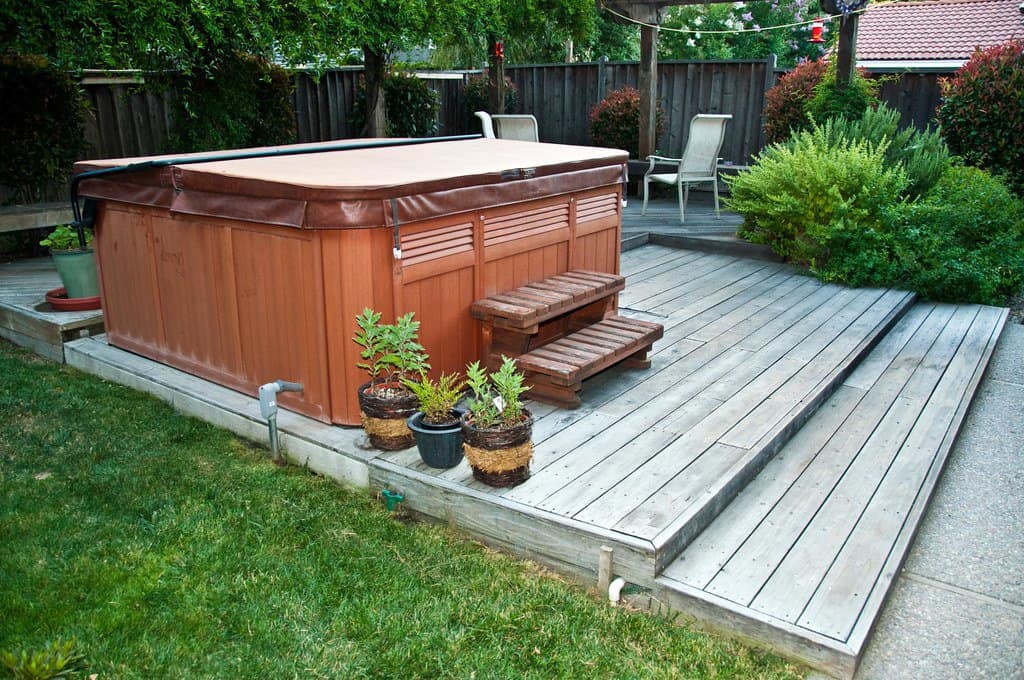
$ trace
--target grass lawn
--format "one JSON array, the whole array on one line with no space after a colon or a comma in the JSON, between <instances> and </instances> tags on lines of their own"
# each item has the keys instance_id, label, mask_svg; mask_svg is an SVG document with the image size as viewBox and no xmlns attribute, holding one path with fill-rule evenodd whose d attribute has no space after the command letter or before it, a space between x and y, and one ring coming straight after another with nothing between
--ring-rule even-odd
<instances>
[{"instance_id":1,"label":"grass lawn","mask_svg":"<svg viewBox=\"0 0 1024 680\"><path fill-rule=\"evenodd\" d=\"M347 489L298 469L278 469L267 461L265 451L142 394L42 360L0 341L0 483L0 650L40 649L50 640L76 638L89 672L101 677L516 677L668 677L785 678L801 676L802 668L734 643L681 628L652 617L612 608L576 586L459 537L444 528L395 521L363 490Z\"/></svg>"}]
</instances>

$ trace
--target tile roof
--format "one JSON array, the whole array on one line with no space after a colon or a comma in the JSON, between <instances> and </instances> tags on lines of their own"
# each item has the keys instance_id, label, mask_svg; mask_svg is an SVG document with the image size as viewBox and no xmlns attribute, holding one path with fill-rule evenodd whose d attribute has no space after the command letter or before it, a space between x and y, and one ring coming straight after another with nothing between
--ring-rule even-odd
<instances>
[{"instance_id":1,"label":"tile roof","mask_svg":"<svg viewBox=\"0 0 1024 680\"><path fill-rule=\"evenodd\" d=\"M968 59L977 47L985 48L1002 43L1012 37L1024 38L1024 16L1020 10L1021 0L923 0L917 1L869 5L859 20L856 50L857 61L881 60Z\"/></svg>"}]
</instances>

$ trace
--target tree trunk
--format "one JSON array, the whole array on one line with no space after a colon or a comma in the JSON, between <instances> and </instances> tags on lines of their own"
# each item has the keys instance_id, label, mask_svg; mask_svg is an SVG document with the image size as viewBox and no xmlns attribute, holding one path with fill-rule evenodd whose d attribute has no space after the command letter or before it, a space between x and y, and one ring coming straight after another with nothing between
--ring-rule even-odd
<instances>
[{"instance_id":1,"label":"tree trunk","mask_svg":"<svg viewBox=\"0 0 1024 680\"><path fill-rule=\"evenodd\" d=\"M498 48L499 42L497 36L489 36L488 41L489 74L488 93L488 101L489 111L492 115L505 113L505 80L504 57Z\"/></svg>"},{"instance_id":2,"label":"tree trunk","mask_svg":"<svg viewBox=\"0 0 1024 680\"><path fill-rule=\"evenodd\" d=\"M371 47L363 46L364 55L366 100L366 119L360 137L387 137L387 122L385 101L383 86L387 65L387 55L376 51Z\"/></svg>"}]
</instances>

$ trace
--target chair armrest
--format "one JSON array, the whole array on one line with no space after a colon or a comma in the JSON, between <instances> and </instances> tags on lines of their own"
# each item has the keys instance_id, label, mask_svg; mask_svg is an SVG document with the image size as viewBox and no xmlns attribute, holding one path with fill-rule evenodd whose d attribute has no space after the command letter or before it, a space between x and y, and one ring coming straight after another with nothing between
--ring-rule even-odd
<instances>
[{"instance_id":1,"label":"chair armrest","mask_svg":"<svg viewBox=\"0 0 1024 680\"><path fill-rule=\"evenodd\" d=\"M682 158L674 158L655 155L650 155L646 158L649 160L649 166L647 170L644 174L647 175L654 171L655 166L658 161L664 162L677 163L681 162Z\"/></svg>"}]
</instances>

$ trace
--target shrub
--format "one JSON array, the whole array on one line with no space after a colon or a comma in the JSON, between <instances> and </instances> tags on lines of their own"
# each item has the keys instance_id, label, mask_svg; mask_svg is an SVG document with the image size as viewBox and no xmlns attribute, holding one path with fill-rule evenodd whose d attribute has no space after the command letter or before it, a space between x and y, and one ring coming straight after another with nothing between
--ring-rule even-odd
<instances>
[{"instance_id":1,"label":"shrub","mask_svg":"<svg viewBox=\"0 0 1024 680\"><path fill-rule=\"evenodd\" d=\"M386 76L382 85L387 115L387 135L393 137L425 137L435 135L438 129L437 118L440 106L438 95L426 85L425 81L411 74L394 73ZM352 128L357 131L362 130L366 119L366 99L365 80L361 77L349 122Z\"/></svg>"},{"instance_id":2,"label":"shrub","mask_svg":"<svg viewBox=\"0 0 1024 680\"><path fill-rule=\"evenodd\" d=\"M908 182L903 169L886 163L887 142L875 143L863 140L836 139L832 120L823 125L798 132L785 144L773 145L760 154L751 170L726 179L732 193L726 204L742 214L745 220L740 234L753 242L767 244L777 253L794 261L816 266L829 259L829 234L836 230L862 230L876 228L883 222L885 208L899 202Z\"/></svg>"},{"instance_id":3,"label":"shrub","mask_svg":"<svg viewBox=\"0 0 1024 680\"><path fill-rule=\"evenodd\" d=\"M5 100L0 112L0 181L10 192L6 202L30 203L45 200L57 186L63 191L73 163L85 149L84 130L84 116L90 111L85 97L75 81L66 73L54 67L44 57L3 54L0 58L0 88Z\"/></svg>"},{"instance_id":4,"label":"shrub","mask_svg":"<svg viewBox=\"0 0 1024 680\"><path fill-rule=\"evenodd\" d=\"M778 83L766 92L764 109L766 140L769 145L787 140L794 131L809 128L812 118L820 122L835 116L859 117L867 108L878 106L878 83L868 78L866 70L858 69L855 73L850 87L840 89L836 87L834 67L821 59L811 62L804 62L780 78Z\"/></svg>"},{"instance_id":5,"label":"shrub","mask_svg":"<svg viewBox=\"0 0 1024 680\"><path fill-rule=\"evenodd\" d=\"M424 422L437 425L453 422L452 413L461 397L466 384L457 372L452 374L442 374L436 382L429 377L425 375L418 381L403 379L403 384L414 393L419 401L420 409L424 414Z\"/></svg>"},{"instance_id":6,"label":"shrub","mask_svg":"<svg viewBox=\"0 0 1024 680\"><path fill-rule=\"evenodd\" d=\"M869 108L877 107L880 102L878 95L880 83L867 77L863 70L854 70L852 80L846 85L840 88L836 80L834 65L830 65L820 82L814 87L813 96L805 102L804 111L808 118L818 121L823 121L835 117L855 118L860 116Z\"/></svg>"},{"instance_id":7,"label":"shrub","mask_svg":"<svg viewBox=\"0 0 1024 680\"><path fill-rule=\"evenodd\" d=\"M179 94L173 116L173 126L169 144L174 151L195 151L286 144L296 141L296 122L292 97L293 83L288 71L258 56L237 54L220 62L208 73L185 75L178 86Z\"/></svg>"},{"instance_id":8,"label":"shrub","mask_svg":"<svg viewBox=\"0 0 1024 680\"><path fill-rule=\"evenodd\" d=\"M592 143L597 146L620 149L629 152L630 157L638 158L639 151L640 93L632 87L627 86L612 92L590 111L590 134ZM660 137L664 130L664 112L660 104L656 111L656 136Z\"/></svg>"},{"instance_id":9,"label":"shrub","mask_svg":"<svg viewBox=\"0 0 1024 680\"><path fill-rule=\"evenodd\" d=\"M948 169L937 183L919 202L894 204L888 210L882 227L864 232L846 230L832 234L830 240L831 260L817 272L825 279L844 282L851 285L891 286L910 289L929 299L1002 305L1024 285L1024 202L1014 196L1002 181L977 168L955 166Z\"/></svg>"},{"instance_id":10,"label":"shrub","mask_svg":"<svg viewBox=\"0 0 1024 680\"><path fill-rule=\"evenodd\" d=\"M370 391L386 390L403 381L422 377L431 367L426 353L419 341L420 322L413 320L414 313L410 312L398 318L394 324L380 324L382 314L366 307L356 319L358 330L352 340L361 347L360 357L367 361L356 363L370 375Z\"/></svg>"},{"instance_id":11,"label":"shrub","mask_svg":"<svg viewBox=\"0 0 1024 680\"><path fill-rule=\"evenodd\" d=\"M467 113L471 116L477 111L490 111L488 81L487 75L479 75L469 77L463 88L463 100ZM514 82L506 75L505 82L505 112L508 113L516 110L518 103L518 90Z\"/></svg>"},{"instance_id":12,"label":"shrub","mask_svg":"<svg viewBox=\"0 0 1024 680\"><path fill-rule=\"evenodd\" d=\"M900 164L907 174L908 184L906 195L914 199L932 187L949 167L951 162L949 150L938 133L932 130L923 132L911 127L899 129L899 113L882 104L877 109L867 108L860 117L849 118L841 117L830 121L828 142L831 146L845 140L864 140L876 145L887 143L886 160L889 165Z\"/></svg>"},{"instance_id":13,"label":"shrub","mask_svg":"<svg viewBox=\"0 0 1024 680\"><path fill-rule=\"evenodd\" d=\"M940 81L943 99L938 114L941 132L953 152L963 157L968 164L988 169L995 173L1004 174L1009 185L1019 194L1024 195L1024 40L1016 39L977 53L953 77Z\"/></svg>"},{"instance_id":14,"label":"shrub","mask_svg":"<svg viewBox=\"0 0 1024 680\"><path fill-rule=\"evenodd\" d=\"M781 76L777 84L768 90L765 95L766 104L764 109L766 138L769 145L788 140L792 130L806 127L809 122L804 111L804 105L813 95L815 87L820 83L827 69L827 63L821 59L814 61L807 61L797 66L790 72Z\"/></svg>"}]
</instances>

